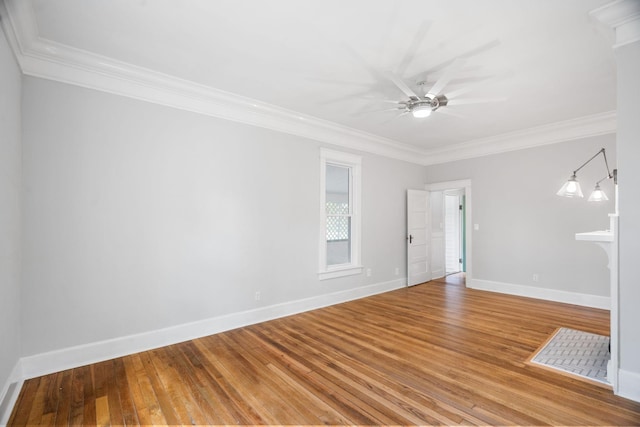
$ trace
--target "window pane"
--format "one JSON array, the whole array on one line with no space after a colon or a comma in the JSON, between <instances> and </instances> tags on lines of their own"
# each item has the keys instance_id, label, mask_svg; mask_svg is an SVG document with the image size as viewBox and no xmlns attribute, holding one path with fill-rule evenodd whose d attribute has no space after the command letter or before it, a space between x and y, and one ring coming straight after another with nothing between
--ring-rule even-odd
<instances>
[{"instance_id":1,"label":"window pane","mask_svg":"<svg viewBox=\"0 0 640 427\"><path fill-rule=\"evenodd\" d=\"M347 264L351 262L351 220L350 216L351 212L350 207L350 167L327 164L326 169L326 229L327 251L327 265Z\"/></svg>"},{"instance_id":2,"label":"window pane","mask_svg":"<svg viewBox=\"0 0 640 427\"><path fill-rule=\"evenodd\" d=\"M351 262L351 218L342 216L341 217L329 216L327 218L327 265L347 264ZM330 232L330 224L334 224L334 228Z\"/></svg>"},{"instance_id":3,"label":"window pane","mask_svg":"<svg viewBox=\"0 0 640 427\"><path fill-rule=\"evenodd\" d=\"M350 218L346 216L327 216L326 233L326 241L344 240L348 240L350 235Z\"/></svg>"},{"instance_id":4,"label":"window pane","mask_svg":"<svg viewBox=\"0 0 640 427\"><path fill-rule=\"evenodd\" d=\"M326 211L327 215L349 215L349 206L348 202L342 202L326 201Z\"/></svg>"},{"instance_id":5,"label":"window pane","mask_svg":"<svg viewBox=\"0 0 640 427\"><path fill-rule=\"evenodd\" d=\"M350 185L349 181L350 177L350 168L341 166L327 164L326 169L326 213L329 215L350 214L350 210L349 201L350 201L349 192Z\"/></svg>"}]
</instances>

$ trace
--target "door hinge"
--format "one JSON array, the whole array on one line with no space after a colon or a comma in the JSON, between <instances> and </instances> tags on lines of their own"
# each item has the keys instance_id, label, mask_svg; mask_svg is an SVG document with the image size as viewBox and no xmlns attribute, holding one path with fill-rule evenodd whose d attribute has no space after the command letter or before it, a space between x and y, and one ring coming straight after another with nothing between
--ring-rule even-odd
<instances>
[{"instance_id":1,"label":"door hinge","mask_svg":"<svg viewBox=\"0 0 640 427\"><path fill-rule=\"evenodd\" d=\"M463 205L460 204L459 206L459 210L463 210Z\"/></svg>"}]
</instances>

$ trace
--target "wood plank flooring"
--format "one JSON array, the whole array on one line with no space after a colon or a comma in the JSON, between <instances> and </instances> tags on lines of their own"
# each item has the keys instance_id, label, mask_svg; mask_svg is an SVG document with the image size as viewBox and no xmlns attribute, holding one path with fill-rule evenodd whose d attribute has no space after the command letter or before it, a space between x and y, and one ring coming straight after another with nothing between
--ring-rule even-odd
<instances>
[{"instance_id":1,"label":"wood plank flooring","mask_svg":"<svg viewBox=\"0 0 640 427\"><path fill-rule=\"evenodd\" d=\"M640 404L613 395L610 389L525 364L526 359L560 326L608 335L608 311L471 290L461 285L436 281L133 355L36 378L26 381L9 421L9 426L36 425L319 425L640 425Z\"/></svg>"}]
</instances>

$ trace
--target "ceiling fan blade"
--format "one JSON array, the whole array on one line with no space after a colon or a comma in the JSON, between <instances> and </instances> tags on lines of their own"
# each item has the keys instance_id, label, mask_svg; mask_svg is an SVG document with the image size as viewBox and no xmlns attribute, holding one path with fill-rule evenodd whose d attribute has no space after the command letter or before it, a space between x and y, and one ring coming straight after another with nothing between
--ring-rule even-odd
<instances>
[{"instance_id":1,"label":"ceiling fan blade","mask_svg":"<svg viewBox=\"0 0 640 427\"><path fill-rule=\"evenodd\" d=\"M370 97L360 97L360 99L367 100L371 102L371 103L390 104L394 104L400 107L406 106L406 102L404 101L398 101L394 100L382 99Z\"/></svg>"},{"instance_id":2,"label":"ceiling fan blade","mask_svg":"<svg viewBox=\"0 0 640 427\"><path fill-rule=\"evenodd\" d=\"M462 58L457 58L450 66L446 68L443 74L427 92L428 95L436 96L440 94L445 87L449 82L455 75L464 65L466 63L466 59Z\"/></svg>"},{"instance_id":3,"label":"ceiling fan blade","mask_svg":"<svg viewBox=\"0 0 640 427\"><path fill-rule=\"evenodd\" d=\"M444 108L438 108L434 113L438 114L442 114L458 118L465 118L467 117L463 115L452 111L446 108L446 107Z\"/></svg>"},{"instance_id":4,"label":"ceiling fan blade","mask_svg":"<svg viewBox=\"0 0 640 427\"><path fill-rule=\"evenodd\" d=\"M389 119L382 122L381 123L385 124L397 119L410 113L409 111L405 111Z\"/></svg>"},{"instance_id":5,"label":"ceiling fan blade","mask_svg":"<svg viewBox=\"0 0 640 427\"><path fill-rule=\"evenodd\" d=\"M505 97L499 97L497 98L478 98L456 99L449 99L447 105L448 106L466 105L473 104L487 103L500 102L506 101L508 99Z\"/></svg>"},{"instance_id":6,"label":"ceiling fan blade","mask_svg":"<svg viewBox=\"0 0 640 427\"><path fill-rule=\"evenodd\" d=\"M477 82L474 84L468 85L453 91L448 91L446 94L447 98L451 99L455 99L456 98L460 95L467 93L481 86L485 85L487 82L486 80L484 81Z\"/></svg>"},{"instance_id":7,"label":"ceiling fan blade","mask_svg":"<svg viewBox=\"0 0 640 427\"><path fill-rule=\"evenodd\" d=\"M420 97L400 78L395 75L390 73L389 76L390 80L406 95L410 98L414 98L419 99Z\"/></svg>"},{"instance_id":8,"label":"ceiling fan blade","mask_svg":"<svg viewBox=\"0 0 640 427\"><path fill-rule=\"evenodd\" d=\"M502 73L478 78L472 83L455 90L451 91L447 91L446 96L450 99L455 99L459 96L467 93L479 87L485 86L489 83L497 82L512 76L512 71ZM460 79L456 79L456 83L460 83Z\"/></svg>"},{"instance_id":9,"label":"ceiling fan blade","mask_svg":"<svg viewBox=\"0 0 640 427\"><path fill-rule=\"evenodd\" d=\"M431 21L423 21L417 31L408 49L398 67L395 74L402 77L413 60L417 51L425 37L431 25Z\"/></svg>"},{"instance_id":10,"label":"ceiling fan blade","mask_svg":"<svg viewBox=\"0 0 640 427\"><path fill-rule=\"evenodd\" d=\"M454 58L441 63L433 67L425 72L426 74L435 72L447 67L458 59L464 59L466 60L470 58L500 45L500 40L494 39L484 44L466 51Z\"/></svg>"},{"instance_id":11,"label":"ceiling fan blade","mask_svg":"<svg viewBox=\"0 0 640 427\"><path fill-rule=\"evenodd\" d=\"M496 39L494 39L484 44L470 50L466 52L459 56L459 58L469 58L473 56L477 55L487 50L489 50L500 45L500 40Z\"/></svg>"},{"instance_id":12,"label":"ceiling fan blade","mask_svg":"<svg viewBox=\"0 0 640 427\"><path fill-rule=\"evenodd\" d=\"M382 84L385 80L386 75L375 68L369 63L353 48L347 44L343 44L344 47L350 54L359 64L364 70L368 72L371 77L376 81L376 84Z\"/></svg>"},{"instance_id":13,"label":"ceiling fan blade","mask_svg":"<svg viewBox=\"0 0 640 427\"><path fill-rule=\"evenodd\" d=\"M393 111L400 111L404 110L404 107L398 107L394 108L391 108L374 110L360 111L351 115L355 116L361 116L375 113L379 113Z\"/></svg>"},{"instance_id":14,"label":"ceiling fan blade","mask_svg":"<svg viewBox=\"0 0 640 427\"><path fill-rule=\"evenodd\" d=\"M457 59L468 59L483 52L491 49L501 44L497 38L480 46L469 50L457 56ZM456 59L450 59L436 65L425 71L420 73L417 75L410 78L410 80L426 80L426 76L427 76L443 69L454 63Z\"/></svg>"}]
</instances>

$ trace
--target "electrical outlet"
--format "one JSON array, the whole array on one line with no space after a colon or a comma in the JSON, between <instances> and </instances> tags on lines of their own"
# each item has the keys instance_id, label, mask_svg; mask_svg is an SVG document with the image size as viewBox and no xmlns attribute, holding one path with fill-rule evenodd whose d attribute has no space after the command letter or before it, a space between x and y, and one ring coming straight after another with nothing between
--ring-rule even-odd
<instances>
[{"instance_id":1,"label":"electrical outlet","mask_svg":"<svg viewBox=\"0 0 640 427\"><path fill-rule=\"evenodd\" d=\"M367 268L366 271L366 275L367 277L371 277L372 272L371 268Z\"/></svg>"},{"instance_id":2,"label":"electrical outlet","mask_svg":"<svg viewBox=\"0 0 640 427\"><path fill-rule=\"evenodd\" d=\"M534 273L532 277L533 282L538 282L539 280L539 275L535 273Z\"/></svg>"},{"instance_id":3,"label":"electrical outlet","mask_svg":"<svg viewBox=\"0 0 640 427\"><path fill-rule=\"evenodd\" d=\"M261 297L261 295L260 291L256 291L255 294L255 301L259 301Z\"/></svg>"},{"instance_id":4,"label":"electrical outlet","mask_svg":"<svg viewBox=\"0 0 640 427\"><path fill-rule=\"evenodd\" d=\"M399 267L396 267L395 270L395 274L396 276L400 274L400 270Z\"/></svg>"}]
</instances>

